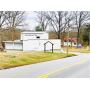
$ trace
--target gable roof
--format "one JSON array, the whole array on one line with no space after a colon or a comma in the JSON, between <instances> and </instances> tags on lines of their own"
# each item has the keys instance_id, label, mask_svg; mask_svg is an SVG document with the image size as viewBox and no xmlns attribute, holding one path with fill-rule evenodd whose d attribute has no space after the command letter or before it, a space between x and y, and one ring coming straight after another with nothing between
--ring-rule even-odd
<instances>
[{"instance_id":1,"label":"gable roof","mask_svg":"<svg viewBox=\"0 0 90 90\"><path fill-rule=\"evenodd\" d=\"M44 45L48 43L52 43L50 44L54 45L52 42L48 41L44 43Z\"/></svg>"}]
</instances>

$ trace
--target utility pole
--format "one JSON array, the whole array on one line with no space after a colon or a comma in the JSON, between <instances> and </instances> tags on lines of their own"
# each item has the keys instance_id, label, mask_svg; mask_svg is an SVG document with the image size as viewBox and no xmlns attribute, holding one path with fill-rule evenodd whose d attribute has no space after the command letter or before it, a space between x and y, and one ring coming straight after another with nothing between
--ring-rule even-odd
<instances>
[{"instance_id":1,"label":"utility pole","mask_svg":"<svg viewBox=\"0 0 90 90\"><path fill-rule=\"evenodd\" d=\"M67 41L67 55L68 57L69 47L69 26L70 28L69 22L69 18L68 20L68 27L67 38L68 38Z\"/></svg>"},{"instance_id":2,"label":"utility pole","mask_svg":"<svg viewBox=\"0 0 90 90\"><path fill-rule=\"evenodd\" d=\"M67 55L68 57L69 47L69 28L68 28L67 39L68 37L67 42Z\"/></svg>"}]
</instances>

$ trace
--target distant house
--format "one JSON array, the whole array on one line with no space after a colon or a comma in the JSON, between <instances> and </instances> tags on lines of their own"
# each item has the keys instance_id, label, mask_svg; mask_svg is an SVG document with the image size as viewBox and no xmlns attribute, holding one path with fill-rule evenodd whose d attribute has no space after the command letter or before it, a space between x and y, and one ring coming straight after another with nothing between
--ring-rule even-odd
<instances>
[{"instance_id":1,"label":"distant house","mask_svg":"<svg viewBox=\"0 0 90 90\"><path fill-rule=\"evenodd\" d=\"M61 47L61 40L59 39L49 39L49 34L46 32L37 32L23 31L22 33L21 31L21 36L20 40L10 41L4 41L5 46L5 50L16 50L29 51L36 50L34 51L39 51L44 50L44 43L48 42L46 41L51 41L49 42L53 43L53 49L60 49ZM52 48L49 44L48 47L45 49L49 50L52 49Z\"/></svg>"},{"instance_id":2,"label":"distant house","mask_svg":"<svg viewBox=\"0 0 90 90\"><path fill-rule=\"evenodd\" d=\"M62 44L60 45L65 46L67 46L67 42L68 42L68 46L72 46L76 47L77 45L77 33L78 31L76 27L73 27L69 29L69 39L68 37L67 39L68 31L63 32L62 31L60 35L62 36L60 37L61 39ZM49 32L49 38L57 39L58 38L56 33L54 32Z\"/></svg>"},{"instance_id":3,"label":"distant house","mask_svg":"<svg viewBox=\"0 0 90 90\"><path fill-rule=\"evenodd\" d=\"M64 38L64 46L67 46L67 42L68 44L69 47L74 46L76 47L77 45L77 38Z\"/></svg>"}]
</instances>

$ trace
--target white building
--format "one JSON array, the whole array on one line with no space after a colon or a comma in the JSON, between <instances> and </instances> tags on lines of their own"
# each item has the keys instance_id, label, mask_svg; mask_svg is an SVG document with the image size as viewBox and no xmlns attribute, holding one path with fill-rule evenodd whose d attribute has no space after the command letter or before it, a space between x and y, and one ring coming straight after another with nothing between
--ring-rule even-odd
<instances>
[{"instance_id":1,"label":"white building","mask_svg":"<svg viewBox=\"0 0 90 90\"><path fill-rule=\"evenodd\" d=\"M29 51L36 50L34 51L39 51L44 50L44 43L49 42L47 41L52 42L50 43L47 43L46 48L46 50L48 50L52 49L52 48L51 43L54 43L53 44L53 49L59 49L61 48L61 40L59 39L49 39L49 36L47 32L34 32L26 31L28 32L25 31L23 32L21 32L21 39L20 40L10 41L4 41L5 45L5 50L16 50Z\"/></svg>"}]
</instances>

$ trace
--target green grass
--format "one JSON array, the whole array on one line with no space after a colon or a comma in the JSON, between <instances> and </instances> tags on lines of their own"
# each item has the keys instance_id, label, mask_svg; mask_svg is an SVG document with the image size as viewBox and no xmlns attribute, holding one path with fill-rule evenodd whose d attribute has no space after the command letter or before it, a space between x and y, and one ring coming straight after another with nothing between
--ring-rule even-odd
<instances>
[{"instance_id":1,"label":"green grass","mask_svg":"<svg viewBox=\"0 0 90 90\"><path fill-rule=\"evenodd\" d=\"M53 52L55 53L47 52L46 53L40 52L1 52L0 55L0 69L2 69L14 67L20 66L24 65L37 63L49 61L63 58L68 57L74 56L74 54L70 54L67 56L66 54L62 53L57 53Z\"/></svg>"}]
</instances>

